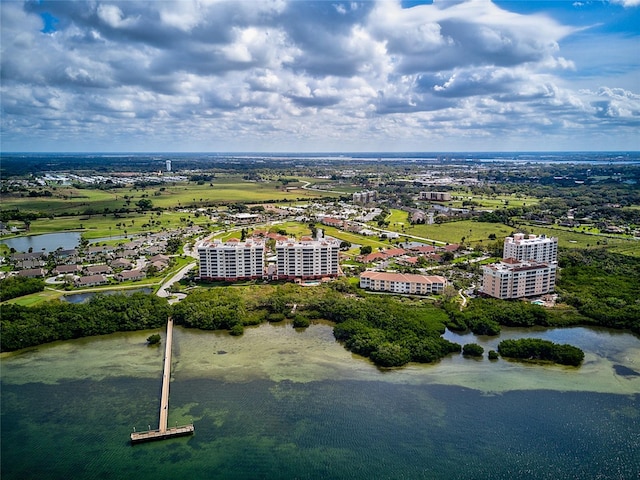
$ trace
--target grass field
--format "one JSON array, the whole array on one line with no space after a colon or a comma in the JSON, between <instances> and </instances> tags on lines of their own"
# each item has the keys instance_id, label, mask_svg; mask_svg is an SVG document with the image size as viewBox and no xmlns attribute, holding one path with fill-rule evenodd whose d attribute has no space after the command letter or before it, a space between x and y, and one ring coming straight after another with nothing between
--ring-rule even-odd
<instances>
[{"instance_id":1,"label":"grass field","mask_svg":"<svg viewBox=\"0 0 640 480\"><path fill-rule=\"evenodd\" d=\"M558 242L560 247L571 248L600 248L605 245L609 251L633 256L640 257L640 241L628 238L603 236L592 234L586 232L577 232L560 228L556 228L540 227L536 225L527 225L528 229L537 234L543 234L558 237Z\"/></svg>"},{"instance_id":2,"label":"grass field","mask_svg":"<svg viewBox=\"0 0 640 480\"><path fill-rule=\"evenodd\" d=\"M163 208L186 207L197 207L238 202L246 202L257 203L267 201L295 201L301 199L324 197L335 197L337 194L301 189L302 182L291 184L286 189L280 182L247 182L237 175L213 179L212 186L207 183L200 185L190 182L134 188L121 188L109 190L83 189L60 186L48 189L52 192L53 197L22 197L16 194L2 195L2 209L19 209L27 211L45 212L54 215L74 214L78 216L90 208L100 213L107 209L112 211L122 208L135 209L135 204L143 198L151 200L154 206ZM315 179L299 179L313 182Z\"/></svg>"},{"instance_id":3,"label":"grass field","mask_svg":"<svg viewBox=\"0 0 640 480\"><path fill-rule=\"evenodd\" d=\"M513 232L513 228L507 226L503 224L477 222L469 220L429 225L422 224L412 225L407 221L407 213L400 210L393 209L387 219L389 222L388 230L394 231L400 234L412 235L431 239L447 243L460 243L463 236L466 242L476 243L489 241L489 234L496 234L496 239L501 240Z\"/></svg>"},{"instance_id":4,"label":"grass field","mask_svg":"<svg viewBox=\"0 0 640 480\"><path fill-rule=\"evenodd\" d=\"M508 207L517 207L535 205L539 203L539 198L515 194L507 195L475 195L462 191L452 191L451 196L456 198L450 202L452 206L459 208L462 207L462 202L466 200L475 202L480 205L475 208L483 208L494 209Z\"/></svg>"},{"instance_id":5,"label":"grass field","mask_svg":"<svg viewBox=\"0 0 640 480\"><path fill-rule=\"evenodd\" d=\"M102 214L86 216L63 216L52 219L46 218L37 219L31 223L29 233L33 235L37 234L67 231L80 231L87 239L106 238L125 235L125 231L128 236L135 234L160 231L164 228L168 230L185 226L190 222L203 226L211 223L210 218L204 215L196 216L191 214L169 211L162 211L159 216L157 212L149 212L145 214L119 214L115 216L111 214ZM13 224L23 226L21 222L9 222Z\"/></svg>"},{"instance_id":6,"label":"grass field","mask_svg":"<svg viewBox=\"0 0 640 480\"><path fill-rule=\"evenodd\" d=\"M8 304L15 304L23 306L32 306L41 303L41 302L53 300L61 297L63 293L49 289L45 289L44 291L20 297L2 302Z\"/></svg>"},{"instance_id":7,"label":"grass field","mask_svg":"<svg viewBox=\"0 0 640 480\"><path fill-rule=\"evenodd\" d=\"M345 241L362 246L371 246L375 252L379 248L377 247L388 248L392 246L388 241L382 241L376 236L365 236L354 233L342 231L332 227L322 226L326 235L336 238L342 241Z\"/></svg>"}]
</instances>

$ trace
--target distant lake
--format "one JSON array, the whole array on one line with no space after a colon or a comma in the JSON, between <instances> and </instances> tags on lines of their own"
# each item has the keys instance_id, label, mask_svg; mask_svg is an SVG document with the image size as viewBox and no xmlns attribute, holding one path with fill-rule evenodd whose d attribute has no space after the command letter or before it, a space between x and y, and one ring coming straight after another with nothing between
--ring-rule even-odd
<instances>
[{"instance_id":1,"label":"distant lake","mask_svg":"<svg viewBox=\"0 0 640 480\"><path fill-rule=\"evenodd\" d=\"M10 248L14 248L18 252L28 252L29 248L33 248L33 252L41 252L44 248L47 253L52 252L59 248L66 250L74 249L79 245L81 238L82 232L62 232L56 233L16 237L0 240L0 243L5 244ZM111 240L134 239L131 235L126 236L122 235L114 235L107 237L103 237L89 240L89 243L94 244Z\"/></svg>"},{"instance_id":2,"label":"distant lake","mask_svg":"<svg viewBox=\"0 0 640 480\"><path fill-rule=\"evenodd\" d=\"M89 292L63 295L60 299L69 303L74 303L74 304L87 302L97 294L103 294L107 295L118 294L131 295L135 293L150 293L154 290L151 288L137 288L135 289L126 289L108 290L104 290L93 292Z\"/></svg>"},{"instance_id":3,"label":"distant lake","mask_svg":"<svg viewBox=\"0 0 640 480\"><path fill-rule=\"evenodd\" d=\"M176 327L168 425L195 422L195 436L131 447L128 440L130 431L157 427L164 348L146 346L146 337L163 329L114 334L49 344L1 356L1 479L149 479L170 478L354 480L385 479L461 480L636 479L640 468L640 375L640 339L626 332L581 328L536 330L533 335L582 346L586 360L580 368L514 362L467 359L454 354L432 365L413 364L398 370L381 371L365 359L347 351L333 339L331 324L315 324L301 332L285 322L246 328L243 337ZM527 337L531 330L509 329L502 338ZM471 335L455 338L466 343L477 338ZM478 339L489 346L498 339Z\"/></svg>"},{"instance_id":4,"label":"distant lake","mask_svg":"<svg viewBox=\"0 0 640 480\"><path fill-rule=\"evenodd\" d=\"M34 252L42 252L44 250L48 253L52 252L59 248L66 250L75 249L79 244L81 236L81 232L62 232L55 233L36 235L18 237L0 240L0 243L6 244L9 248L13 248L18 252L28 252L29 248Z\"/></svg>"}]
</instances>

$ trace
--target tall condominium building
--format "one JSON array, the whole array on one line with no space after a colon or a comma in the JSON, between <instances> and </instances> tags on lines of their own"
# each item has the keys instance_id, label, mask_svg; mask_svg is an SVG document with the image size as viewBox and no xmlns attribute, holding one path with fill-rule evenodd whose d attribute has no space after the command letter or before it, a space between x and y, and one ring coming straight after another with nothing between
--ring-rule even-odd
<instances>
[{"instance_id":1,"label":"tall condominium building","mask_svg":"<svg viewBox=\"0 0 640 480\"><path fill-rule=\"evenodd\" d=\"M231 281L243 279L253 279L262 278L264 274L265 256L265 245L263 241L251 240L244 242L232 239L226 242L217 241L205 243L198 248L200 271L200 278L207 280L226 280Z\"/></svg>"},{"instance_id":2,"label":"tall condominium building","mask_svg":"<svg viewBox=\"0 0 640 480\"><path fill-rule=\"evenodd\" d=\"M305 279L314 279L326 277L336 277L339 273L339 241L330 239L313 240L309 237L303 237L300 241L290 240L276 242L276 253L277 257L276 264L277 278L282 279L300 278Z\"/></svg>"},{"instance_id":3,"label":"tall condominium building","mask_svg":"<svg viewBox=\"0 0 640 480\"><path fill-rule=\"evenodd\" d=\"M433 192L435 191L425 192L424 191L419 193L419 200L440 201L450 201L451 197L450 193L446 192Z\"/></svg>"},{"instance_id":4,"label":"tall condominium building","mask_svg":"<svg viewBox=\"0 0 640 480\"><path fill-rule=\"evenodd\" d=\"M360 204L367 204L372 203L376 201L378 192L376 191L364 191L358 192L353 194L352 199L353 203Z\"/></svg>"},{"instance_id":5,"label":"tall condominium building","mask_svg":"<svg viewBox=\"0 0 640 480\"><path fill-rule=\"evenodd\" d=\"M360 276L360 287L376 291L386 291L395 293L418 294L427 294L442 293L448 281L443 276L430 276L411 274L365 271Z\"/></svg>"},{"instance_id":6,"label":"tall condominium building","mask_svg":"<svg viewBox=\"0 0 640 480\"><path fill-rule=\"evenodd\" d=\"M512 258L519 261L528 261L530 260L538 262L553 263L557 263L558 242L558 238L552 237L530 235L526 236L520 232L510 237L506 237L504 241L504 248L503 259Z\"/></svg>"},{"instance_id":7,"label":"tall condominium building","mask_svg":"<svg viewBox=\"0 0 640 480\"><path fill-rule=\"evenodd\" d=\"M531 261L518 261L508 257L499 263L483 266L483 284L482 291L487 295L501 299L508 299L540 295L552 292L555 286L557 264Z\"/></svg>"}]
</instances>

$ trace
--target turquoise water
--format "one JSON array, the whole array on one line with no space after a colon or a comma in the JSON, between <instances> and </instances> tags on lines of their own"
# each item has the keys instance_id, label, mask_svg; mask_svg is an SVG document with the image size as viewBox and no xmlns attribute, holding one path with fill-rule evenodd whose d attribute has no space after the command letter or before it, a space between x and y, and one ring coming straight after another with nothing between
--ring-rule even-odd
<instances>
[{"instance_id":1,"label":"turquoise water","mask_svg":"<svg viewBox=\"0 0 640 480\"><path fill-rule=\"evenodd\" d=\"M466 359L455 355L435 365L413 365L401 370L381 372L364 359L350 354L332 340L330 325L315 325L302 333L286 325L262 325L239 337L176 328L170 402L169 424L195 422L195 436L132 447L127 440L131 430L157 426L163 348L148 348L144 342L150 331L111 335L54 344L2 356L2 411L1 476L5 479L227 478L232 479L501 479L636 479L640 469L640 379L637 375L640 341L627 333L585 329L538 331L541 336L571 336L588 347L585 365L579 369ZM524 333L512 329L506 336Z\"/></svg>"}]
</instances>

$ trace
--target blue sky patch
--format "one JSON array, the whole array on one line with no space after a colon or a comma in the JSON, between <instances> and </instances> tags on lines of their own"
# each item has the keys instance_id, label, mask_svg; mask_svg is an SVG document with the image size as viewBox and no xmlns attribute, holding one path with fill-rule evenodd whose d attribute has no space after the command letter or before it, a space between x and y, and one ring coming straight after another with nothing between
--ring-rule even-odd
<instances>
[{"instance_id":1,"label":"blue sky patch","mask_svg":"<svg viewBox=\"0 0 640 480\"><path fill-rule=\"evenodd\" d=\"M59 23L59 19L55 17L51 14L46 12L40 14L44 24L44 26L40 32L47 33L52 33L56 31L58 23Z\"/></svg>"}]
</instances>

